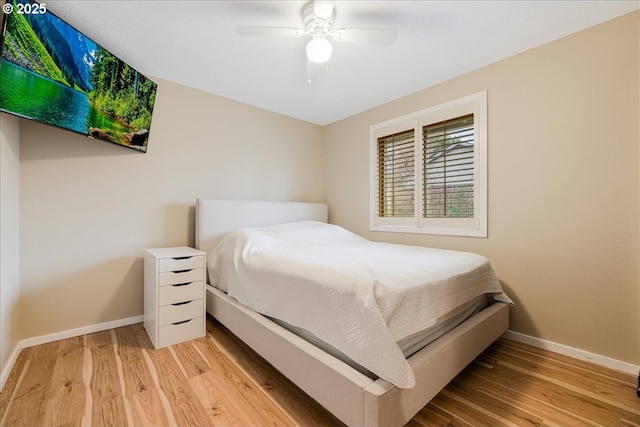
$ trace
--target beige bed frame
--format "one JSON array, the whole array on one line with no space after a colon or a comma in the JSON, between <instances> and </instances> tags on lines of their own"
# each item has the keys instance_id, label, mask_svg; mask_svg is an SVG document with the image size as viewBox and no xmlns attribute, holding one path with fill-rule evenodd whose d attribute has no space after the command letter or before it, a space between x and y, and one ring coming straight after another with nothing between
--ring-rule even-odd
<instances>
[{"instance_id":1,"label":"beige bed frame","mask_svg":"<svg viewBox=\"0 0 640 427\"><path fill-rule=\"evenodd\" d=\"M416 386L411 389L400 389L381 379L373 380L303 339L236 301L217 289L207 285L207 311L299 387L339 419L350 426L401 426L406 423L479 354L508 329L508 306L503 303L495 303L475 315L407 359L416 376ZM196 203L196 247L208 253L228 231L241 226L261 226L301 220L327 221L327 206L319 203L301 203L221 200L199 198Z\"/></svg>"}]
</instances>

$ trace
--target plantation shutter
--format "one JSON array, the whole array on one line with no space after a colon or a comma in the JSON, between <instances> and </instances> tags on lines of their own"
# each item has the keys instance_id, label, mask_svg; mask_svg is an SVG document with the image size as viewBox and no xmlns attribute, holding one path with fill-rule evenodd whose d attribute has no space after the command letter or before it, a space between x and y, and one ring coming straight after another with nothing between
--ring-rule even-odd
<instances>
[{"instance_id":1,"label":"plantation shutter","mask_svg":"<svg viewBox=\"0 0 640 427\"><path fill-rule=\"evenodd\" d=\"M464 116L449 120L424 126L423 131L423 218L474 218L474 177L475 173L474 156L474 117L472 113Z\"/></svg>"},{"instance_id":2,"label":"plantation shutter","mask_svg":"<svg viewBox=\"0 0 640 427\"><path fill-rule=\"evenodd\" d=\"M377 183L377 217L414 217L415 168L415 144L414 129L409 130L378 138L377 143L377 168L378 172Z\"/></svg>"}]
</instances>

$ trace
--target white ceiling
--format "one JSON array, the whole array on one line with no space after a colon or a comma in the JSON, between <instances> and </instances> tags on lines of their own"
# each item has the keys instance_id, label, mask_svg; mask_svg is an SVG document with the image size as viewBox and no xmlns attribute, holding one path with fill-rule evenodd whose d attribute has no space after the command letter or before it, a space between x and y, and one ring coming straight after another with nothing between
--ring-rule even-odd
<instances>
[{"instance_id":1,"label":"white ceiling","mask_svg":"<svg viewBox=\"0 0 640 427\"><path fill-rule=\"evenodd\" d=\"M236 25L301 27L304 1L85 1L47 0L47 8L142 73L168 80L310 122L325 125L401 97L640 8L640 0L628 1L336 1L335 26L353 28L394 28L398 30L398 40L391 46L334 43L334 53L328 65L311 65L311 84L307 75L307 63L304 51L308 38L269 38L239 37L235 32Z\"/></svg>"}]
</instances>

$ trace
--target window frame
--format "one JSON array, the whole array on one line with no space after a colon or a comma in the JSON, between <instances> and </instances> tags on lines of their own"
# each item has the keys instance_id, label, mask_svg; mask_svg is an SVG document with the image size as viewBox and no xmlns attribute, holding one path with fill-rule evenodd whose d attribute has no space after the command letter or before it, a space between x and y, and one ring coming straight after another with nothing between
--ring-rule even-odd
<instances>
[{"instance_id":1,"label":"window frame","mask_svg":"<svg viewBox=\"0 0 640 427\"><path fill-rule=\"evenodd\" d=\"M370 189L369 194L370 202L369 213L370 219L369 230L374 231L443 235L477 237L487 237L487 212L488 208L487 159L488 155L487 138L487 90L473 94L370 126ZM473 114L474 118L474 218L423 218L422 207L424 194L423 181L423 139L422 130L425 126L462 116L468 114ZM414 128L415 184L414 216L401 218L379 217L377 207L378 199L378 159L377 154L379 138Z\"/></svg>"}]
</instances>

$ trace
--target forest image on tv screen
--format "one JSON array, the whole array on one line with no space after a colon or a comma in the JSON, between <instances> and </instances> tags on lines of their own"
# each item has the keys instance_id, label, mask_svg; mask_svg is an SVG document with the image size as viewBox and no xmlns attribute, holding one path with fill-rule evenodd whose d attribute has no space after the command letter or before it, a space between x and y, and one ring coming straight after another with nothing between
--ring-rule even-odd
<instances>
[{"instance_id":1,"label":"forest image on tv screen","mask_svg":"<svg viewBox=\"0 0 640 427\"><path fill-rule=\"evenodd\" d=\"M44 3L39 5L25 0L12 0L12 11L8 15L0 72L0 110L56 126L146 152L157 85L46 9ZM34 13L37 6L40 13Z\"/></svg>"}]
</instances>

